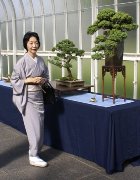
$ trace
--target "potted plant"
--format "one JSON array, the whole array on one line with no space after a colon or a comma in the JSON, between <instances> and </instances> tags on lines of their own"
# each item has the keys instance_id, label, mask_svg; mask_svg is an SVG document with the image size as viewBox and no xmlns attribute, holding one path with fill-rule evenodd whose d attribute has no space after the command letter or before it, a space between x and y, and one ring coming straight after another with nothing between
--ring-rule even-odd
<instances>
[{"instance_id":1,"label":"potted plant","mask_svg":"<svg viewBox=\"0 0 140 180\"><path fill-rule=\"evenodd\" d=\"M65 77L61 77L61 78L56 80L58 85L58 83L62 85L70 86L74 85L78 83L79 85L83 85L83 82L85 81L78 80L74 77L73 76L71 71L72 67L72 60L77 60L78 55L79 56L83 56L84 54L84 50L80 50L77 48L76 48L74 43L68 39L66 39L57 43L55 47L52 48L52 51L56 52L56 57L53 58L49 60L50 63L55 65L61 68L63 67L66 68L67 74L67 76Z\"/></svg>"},{"instance_id":2,"label":"potted plant","mask_svg":"<svg viewBox=\"0 0 140 180\"><path fill-rule=\"evenodd\" d=\"M11 82L11 74L7 74L6 77L1 78L6 82L8 83Z\"/></svg>"},{"instance_id":3,"label":"potted plant","mask_svg":"<svg viewBox=\"0 0 140 180\"><path fill-rule=\"evenodd\" d=\"M137 29L138 25L134 23L133 17L126 13L121 11L115 12L115 10L108 8L100 10L97 16L97 19L93 24L88 27L87 34L92 35L100 29L99 34L95 39L94 44L95 42L95 45L92 50L93 54L92 59L100 60L104 58L105 58L105 65L108 66L121 66L122 64L123 59L124 41L127 37L128 35L128 31L134 30Z\"/></svg>"}]
</instances>

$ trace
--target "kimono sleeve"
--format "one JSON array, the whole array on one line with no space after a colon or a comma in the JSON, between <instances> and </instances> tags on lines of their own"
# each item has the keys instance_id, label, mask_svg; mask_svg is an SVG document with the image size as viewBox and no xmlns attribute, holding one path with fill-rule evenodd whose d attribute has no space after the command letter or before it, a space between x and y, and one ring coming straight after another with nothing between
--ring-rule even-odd
<instances>
[{"instance_id":1,"label":"kimono sleeve","mask_svg":"<svg viewBox=\"0 0 140 180\"><path fill-rule=\"evenodd\" d=\"M43 77L47 78L48 81L49 79L49 71L47 66L44 61L44 66Z\"/></svg>"},{"instance_id":2,"label":"kimono sleeve","mask_svg":"<svg viewBox=\"0 0 140 180\"><path fill-rule=\"evenodd\" d=\"M25 75L24 64L19 61L15 66L13 71L12 74L11 78L11 82L13 89L13 101L16 106L22 114L24 114L27 100L27 87L24 83Z\"/></svg>"},{"instance_id":3,"label":"kimono sleeve","mask_svg":"<svg viewBox=\"0 0 140 180\"><path fill-rule=\"evenodd\" d=\"M21 69L21 64L19 63L17 63L14 68L13 73L12 71L11 82L13 89L13 93L17 95L23 94L23 90L25 85L24 83L25 75L23 72L23 66Z\"/></svg>"}]
</instances>

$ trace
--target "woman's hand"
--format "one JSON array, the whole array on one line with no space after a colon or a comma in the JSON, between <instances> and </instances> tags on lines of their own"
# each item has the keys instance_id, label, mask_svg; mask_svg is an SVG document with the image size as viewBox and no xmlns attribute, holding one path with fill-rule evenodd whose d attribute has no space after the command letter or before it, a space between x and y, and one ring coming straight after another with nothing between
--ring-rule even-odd
<instances>
[{"instance_id":1,"label":"woman's hand","mask_svg":"<svg viewBox=\"0 0 140 180\"><path fill-rule=\"evenodd\" d=\"M30 78L26 78L24 82L26 83L24 84L43 84L48 80L46 78L40 77L28 77Z\"/></svg>"},{"instance_id":2,"label":"woman's hand","mask_svg":"<svg viewBox=\"0 0 140 180\"><path fill-rule=\"evenodd\" d=\"M46 78L41 78L40 81L39 85L40 83L41 85L48 81Z\"/></svg>"}]
</instances>

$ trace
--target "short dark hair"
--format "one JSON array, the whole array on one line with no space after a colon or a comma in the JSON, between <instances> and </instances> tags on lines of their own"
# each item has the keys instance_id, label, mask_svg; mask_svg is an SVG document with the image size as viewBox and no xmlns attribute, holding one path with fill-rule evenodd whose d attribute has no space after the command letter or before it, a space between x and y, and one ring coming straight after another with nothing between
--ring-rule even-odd
<instances>
[{"instance_id":1,"label":"short dark hair","mask_svg":"<svg viewBox=\"0 0 140 180\"><path fill-rule=\"evenodd\" d=\"M39 48L40 46L40 40L38 34L35 32L28 31L24 36L23 39L23 44L24 48L28 51L27 47L27 43L31 37L35 37L37 40L39 44Z\"/></svg>"}]
</instances>

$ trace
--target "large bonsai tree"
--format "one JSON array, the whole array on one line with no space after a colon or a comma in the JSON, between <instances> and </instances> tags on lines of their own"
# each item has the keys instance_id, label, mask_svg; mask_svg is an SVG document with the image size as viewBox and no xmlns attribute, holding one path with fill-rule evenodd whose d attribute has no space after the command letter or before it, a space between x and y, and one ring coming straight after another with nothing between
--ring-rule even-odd
<instances>
[{"instance_id":1,"label":"large bonsai tree","mask_svg":"<svg viewBox=\"0 0 140 180\"><path fill-rule=\"evenodd\" d=\"M100 11L97 16L97 20L91 25L88 28L87 33L91 35L92 35L99 30L102 30L99 34L95 39L94 44L95 42L95 48L94 46L92 50L93 52L92 58L98 60L100 60L106 57L113 57L116 51L117 45L121 42L122 42L127 38L128 34L127 32L133 30L134 30L138 27L134 22L133 17L126 13L118 11L119 12L115 12L113 9L107 8Z\"/></svg>"},{"instance_id":2,"label":"large bonsai tree","mask_svg":"<svg viewBox=\"0 0 140 180\"><path fill-rule=\"evenodd\" d=\"M57 53L56 57L53 57L55 58L49 60L49 62L61 68L63 67L66 68L67 72L67 76L65 77L60 78L63 80L75 80L75 79L72 74L71 69L72 69L72 65L71 61L73 60L77 60L77 56L83 56L84 54L84 50L80 50L74 46L76 45L71 41L67 39L63 40L62 41L57 43L55 47L52 48L52 51L55 51Z\"/></svg>"}]
</instances>

